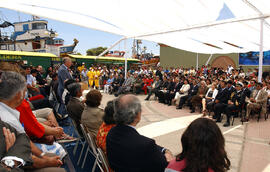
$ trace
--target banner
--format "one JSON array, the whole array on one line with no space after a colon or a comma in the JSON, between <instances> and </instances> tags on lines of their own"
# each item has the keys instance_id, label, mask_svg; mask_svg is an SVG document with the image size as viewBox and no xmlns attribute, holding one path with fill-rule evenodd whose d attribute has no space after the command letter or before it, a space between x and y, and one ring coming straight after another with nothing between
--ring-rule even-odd
<instances>
[{"instance_id":1,"label":"banner","mask_svg":"<svg viewBox=\"0 0 270 172\"><path fill-rule=\"evenodd\" d=\"M239 65L248 65L252 66L259 65L259 52L249 52L247 53L239 53ZM263 65L270 65L270 51L264 51L263 56Z\"/></svg>"}]
</instances>

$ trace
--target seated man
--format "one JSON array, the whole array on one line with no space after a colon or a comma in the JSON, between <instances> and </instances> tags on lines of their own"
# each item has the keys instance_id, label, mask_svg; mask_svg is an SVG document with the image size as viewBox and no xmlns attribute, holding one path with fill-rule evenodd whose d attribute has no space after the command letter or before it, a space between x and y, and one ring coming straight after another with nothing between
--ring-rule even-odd
<instances>
[{"instance_id":1,"label":"seated man","mask_svg":"<svg viewBox=\"0 0 270 172\"><path fill-rule=\"evenodd\" d=\"M144 171L151 172L163 172L166 167L171 159L173 159L173 156L170 151L157 145L154 140L141 135L135 129L136 125L140 122L141 116L141 105L139 100L136 96L132 95L125 95L115 100L114 105L115 109L114 118L117 125L110 130L107 136L106 141L107 152L109 163L111 167L114 171L121 172L140 172Z\"/></svg>"},{"instance_id":2,"label":"seated man","mask_svg":"<svg viewBox=\"0 0 270 172\"><path fill-rule=\"evenodd\" d=\"M11 126L15 128L18 133L22 133L25 134L25 131L22 124L21 124L19 120L20 118L20 114L15 108L19 106L22 102L25 96L26 86L26 82L24 77L20 74L15 72L8 71L6 72L2 72L0 79L0 91L1 89L0 96L0 117L2 121L7 123ZM42 168L51 167L58 167L62 165L63 164L59 156L55 156L51 157L45 156L43 152L39 149L30 141L31 149L32 151L33 167L38 169ZM63 169L59 168L55 168L56 171L64 171Z\"/></svg>"},{"instance_id":3,"label":"seated man","mask_svg":"<svg viewBox=\"0 0 270 172\"><path fill-rule=\"evenodd\" d=\"M127 73L127 77L123 83L121 87L120 87L115 95L115 97L116 97L121 94L126 92L130 91L131 87L133 83L133 79L131 78L129 73Z\"/></svg>"},{"instance_id":4,"label":"seated man","mask_svg":"<svg viewBox=\"0 0 270 172\"><path fill-rule=\"evenodd\" d=\"M268 95L266 91L261 88L263 87L262 83L257 83L256 85L256 89L254 90L253 91L249 99L247 97L247 106L246 115L244 119L241 120L245 122L249 120L249 117L252 110L259 110L261 109L260 113L261 115L265 115L267 108L267 101Z\"/></svg>"},{"instance_id":5,"label":"seated man","mask_svg":"<svg viewBox=\"0 0 270 172\"><path fill-rule=\"evenodd\" d=\"M26 135L27 134L19 133L15 129L8 124L0 120L0 159L1 163L0 167L0 171L10 171L11 169L15 169L18 171L23 171L22 167L23 168L32 164L31 151L31 149L29 139Z\"/></svg>"},{"instance_id":6,"label":"seated man","mask_svg":"<svg viewBox=\"0 0 270 172\"><path fill-rule=\"evenodd\" d=\"M37 84L36 77L38 71L35 69L30 70L30 67L27 67L25 71L26 71L27 84L28 92L32 95L34 96L40 94L40 91Z\"/></svg>"},{"instance_id":7,"label":"seated man","mask_svg":"<svg viewBox=\"0 0 270 172\"><path fill-rule=\"evenodd\" d=\"M169 103L168 104L168 106L172 105L172 101L176 94L181 89L182 85L182 83L181 83L179 78L177 77L176 76L174 83L175 83L171 90L170 91L166 93L165 98L165 102Z\"/></svg>"},{"instance_id":8,"label":"seated man","mask_svg":"<svg viewBox=\"0 0 270 172\"><path fill-rule=\"evenodd\" d=\"M168 88L169 83L167 79L167 77L163 77L163 81L160 86L158 91L157 92L157 96L160 103L163 102L164 102L164 97L162 96L164 96L163 92L166 92L167 86Z\"/></svg>"},{"instance_id":9,"label":"seated man","mask_svg":"<svg viewBox=\"0 0 270 172\"><path fill-rule=\"evenodd\" d=\"M135 80L133 84L133 93L135 94L139 94L140 93L142 89L143 83L141 76L137 76L139 75L136 73L134 75L134 80Z\"/></svg>"},{"instance_id":10,"label":"seated man","mask_svg":"<svg viewBox=\"0 0 270 172\"><path fill-rule=\"evenodd\" d=\"M221 122L221 113L224 112L225 109L227 105L229 96L229 92L226 86L227 82L223 80L220 82L220 86L221 88L219 90L214 102L214 114L213 119L216 119L216 122Z\"/></svg>"},{"instance_id":11,"label":"seated man","mask_svg":"<svg viewBox=\"0 0 270 172\"><path fill-rule=\"evenodd\" d=\"M70 84L69 89L69 90L71 97L68 103L67 108L68 113L71 119L74 120L77 126L76 127L79 133L82 137L81 127L80 129L80 124L82 113L85 107L84 103L81 101L80 100L81 95L82 97L82 92L81 85L78 83L77 83Z\"/></svg>"},{"instance_id":12,"label":"seated man","mask_svg":"<svg viewBox=\"0 0 270 172\"><path fill-rule=\"evenodd\" d=\"M123 76L123 74L120 74L117 78L117 75L112 84L113 89L112 93L115 92L119 91L118 90L122 85L125 80Z\"/></svg>"},{"instance_id":13,"label":"seated man","mask_svg":"<svg viewBox=\"0 0 270 172\"><path fill-rule=\"evenodd\" d=\"M233 92L231 94L229 98L227 107L226 107L225 111L227 118L227 122L222 126L226 127L230 126L230 118L233 114L235 110L238 110L241 106L242 87L242 85L240 84L236 84L236 90Z\"/></svg>"},{"instance_id":14,"label":"seated man","mask_svg":"<svg viewBox=\"0 0 270 172\"><path fill-rule=\"evenodd\" d=\"M162 82L159 77L160 76L156 76L154 83L153 83L149 89L148 94L148 95L145 100L149 100L152 94L154 93L156 97L158 90L159 90L162 83Z\"/></svg>"}]
</instances>

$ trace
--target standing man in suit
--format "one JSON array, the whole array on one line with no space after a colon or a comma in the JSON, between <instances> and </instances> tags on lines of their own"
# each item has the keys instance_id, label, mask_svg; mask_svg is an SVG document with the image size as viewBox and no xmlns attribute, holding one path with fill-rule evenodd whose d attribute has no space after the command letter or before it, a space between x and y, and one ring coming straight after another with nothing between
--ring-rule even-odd
<instances>
[{"instance_id":1,"label":"standing man in suit","mask_svg":"<svg viewBox=\"0 0 270 172\"><path fill-rule=\"evenodd\" d=\"M229 96L229 92L226 86L226 81L222 80L220 83L220 87L221 87L219 90L214 102L215 102L214 107L214 114L213 119L216 119L216 122L221 122L221 114L225 109L227 105Z\"/></svg>"},{"instance_id":2,"label":"standing man in suit","mask_svg":"<svg viewBox=\"0 0 270 172\"><path fill-rule=\"evenodd\" d=\"M151 172L163 172L166 167L168 163L173 157L172 153L168 150L164 148L157 145L154 140L141 135L136 131L136 125L140 122L141 116L141 105L139 100L136 96L132 95L126 95L114 100L114 106L115 110L114 117L117 125L109 131L106 142L108 159L111 167L114 171L119 172L140 172L144 171Z\"/></svg>"},{"instance_id":3,"label":"standing man in suit","mask_svg":"<svg viewBox=\"0 0 270 172\"><path fill-rule=\"evenodd\" d=\"M64 85L65 81L69 80L67 79L72 79L72 77L68 70L72 64L72 62L70 58L69 57L65 57L64 59L63 57L63 63L60 67L58 71L58 82L59 80L58 89L58 93L61 98L64 90Z\"/></svg>"},{"instance_id":4,"label":"standing man in suit","mask_svg":"<svg viewBox=\"0 0 270 172\"><path fill-rule=\"evenodd\" d=\"M72 64L72 62L70 58L69 57L65 57L64 59L63 57L63 63L60 67L58 71L58 95L60 98L60 102L59 113L62 115L66 114L66 111L64 107L65 106L63 101L62 99L62 95L64 91L64 85L67 80L72 79L72 77L68 70Z\"/></svg>"},{"instance_id":5,"label":"standing man in suit","mask_svg":"<svg viewBox=\"0 0 270 172\"><path fill-rule=\"evenodd\" d=\"M261 88L263 87L262 83L257 83L256 85L256 89L254 90L253 91L249 99L247 97L247 101L245 102L249 103L247 105L246 115L244 119L242 119L243 122L247 122L249 120L250 112L253 110L257 110L261 109L260 114L260 115L264 115L265 114L267 109L267 105L268 93L264 90Z\"/></svg>"}]
</instances>

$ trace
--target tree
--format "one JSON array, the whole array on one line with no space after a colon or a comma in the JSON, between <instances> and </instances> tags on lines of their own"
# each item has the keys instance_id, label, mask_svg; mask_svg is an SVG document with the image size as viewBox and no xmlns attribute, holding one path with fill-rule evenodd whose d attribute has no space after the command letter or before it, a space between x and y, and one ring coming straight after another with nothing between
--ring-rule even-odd
<instances>
[{"instance_id":1,"label":"tree","mask_svg":"<svg viewBox=\"0 0 270 172\"><path fill-rule=\"evenodd\" d=\"M107 49L107 47L96 47L98 48L93 48L89 49L86 51L87 55L96 56L97 56Z\"/></svg>"}]
</instances>

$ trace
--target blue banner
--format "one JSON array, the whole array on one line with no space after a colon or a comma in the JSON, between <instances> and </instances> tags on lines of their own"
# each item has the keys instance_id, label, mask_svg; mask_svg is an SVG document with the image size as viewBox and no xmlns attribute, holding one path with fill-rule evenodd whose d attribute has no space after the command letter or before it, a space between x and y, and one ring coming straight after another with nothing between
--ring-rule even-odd
<instances>
[{"instance_id":1,"label":"blue banner","mask_svg":"<svg viewBox=\"0 0 270 172\"><path fill-rule=\"evenodd\" d=\"M239 53L239 65L259 65L259 52L249 52L247 53ZM263 65L270 65L270 51L264 51L263 56Z\"/></svg>"}]
</instances>

